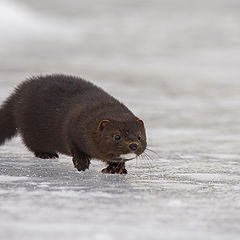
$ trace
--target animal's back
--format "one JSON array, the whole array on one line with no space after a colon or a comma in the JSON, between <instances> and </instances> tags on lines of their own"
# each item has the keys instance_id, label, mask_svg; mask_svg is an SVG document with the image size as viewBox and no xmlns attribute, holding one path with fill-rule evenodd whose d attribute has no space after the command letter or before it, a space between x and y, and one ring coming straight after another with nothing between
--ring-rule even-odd
<instances>
[{"instance_id":1,"label":"animal's back","mask_svg":"<svg viewBox=\"0 0 240 240\"><path fill-rule=\"evenodd\" d=\"M91 98L90 104L94 105L94 102L103 101L113 98L101 89L91 83L80 78L62 75L48 75L48 76L32 78L20 84L16 91L14 98L14 114L17 126L23 138L25 143L32 151L39 150L39 145L43 148L49 147L49 149L54 147L56 149L64 149L64 143L61 138L62 128L63 122L71 109L78 105L89 104L89 98ZM42 149L45 151L48 149Z\"/></svg>"},{"instance_id":2,"label":"animal's back","mask_svg":"<svg viewBox=\"0 0 240 240\"><path fill-rule=\"evenodd\" d=\"M71 76L63 75L48 75L46 76L40 76L31 78L18 86L16 91L18 100L24 101L29 106L34 105L35 109L37 105L34 103L46 103L48 106L53 105L59 105L59 103L63 103L70 102L72 105L74 101L79 103L86 93L88 95L94 91L103 95L109 95L101 89L91 83L80 78Z\"/></svg>"}]
</instances>

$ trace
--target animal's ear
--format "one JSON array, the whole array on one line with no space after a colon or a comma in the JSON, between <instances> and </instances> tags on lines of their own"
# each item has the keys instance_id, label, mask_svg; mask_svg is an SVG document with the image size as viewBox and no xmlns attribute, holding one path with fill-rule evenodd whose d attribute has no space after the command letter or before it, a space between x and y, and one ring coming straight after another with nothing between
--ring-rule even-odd
<instances>
[{"instance_id":1,"label":"animal's ear","mask_svg":"<svg viewBox=\"0 0 240 240\"><path fill-rule=\"evenodd\" d=\"M144 127L144 122L140 119L137 120L140 125Z\"/></svg>"},{"instance_id":2,"label":"animal's ear","mask_svg":"<svg viewBox=\"0 0 240 240\"><path fill-rule=\"evenodd\" d=\"M98 129L98 131L102 131L106 125L111 121L109 120L104 120L100 121L100 123L98 125L97 131Z\"/></svg>"}]
</instances>

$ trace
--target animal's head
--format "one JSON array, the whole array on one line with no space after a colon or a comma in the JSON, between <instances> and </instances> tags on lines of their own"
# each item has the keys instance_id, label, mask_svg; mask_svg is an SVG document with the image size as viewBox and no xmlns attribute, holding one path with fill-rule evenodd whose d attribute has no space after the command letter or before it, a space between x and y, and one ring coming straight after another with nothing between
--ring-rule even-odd
<instances>
[{"instance_id":1,"label":"animal's head","mask_svg":"<svg viewBox=\"0 0 240 240\"><path fill-rule=\"evenodd\" d=\"M96 146L98 150L101 154L101 159L108 162L114 162L127 161L135 158L143 153L146 148L147 143L146 142L146 135L143 121L137 118L127 120L125 119L120 120L110 119L104 119L99 122L96 131L94 139Z\"/></svg>"}]
</instances>

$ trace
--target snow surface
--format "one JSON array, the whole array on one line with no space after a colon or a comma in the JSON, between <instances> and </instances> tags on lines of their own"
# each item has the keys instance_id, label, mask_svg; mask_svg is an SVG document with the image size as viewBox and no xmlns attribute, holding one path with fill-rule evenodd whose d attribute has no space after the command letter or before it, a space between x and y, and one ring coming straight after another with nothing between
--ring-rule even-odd
<instances>
[{"instance_id":1,"label":"snow surface","mask_svg":"<svg viewBox=\"0 0 240 240\"><path fill-rule=\"evenodd\" d=\"M24 146L19 136L0 147L0 239L32 239L83 239L92 240L133 239L142 240L177 239L232 240L240 238L240 96L240 72L239 68L240 56L240 2L236 0L204 0L200 1L184 0L115 1L109 0L94 1L54 0L48 1L20 0L0 0L0 103L6 98L16 85L30 75L59 72L79 75L102 87L128 105L146 124L149 148L157 153L147 150L143 157L127 163L128 174L124 176L100 174L105 165L98 161L93 161L88 171L79 173L74 169L71 158L61 155L59 160L36 159Z\"/></svg>"}]
</instances>

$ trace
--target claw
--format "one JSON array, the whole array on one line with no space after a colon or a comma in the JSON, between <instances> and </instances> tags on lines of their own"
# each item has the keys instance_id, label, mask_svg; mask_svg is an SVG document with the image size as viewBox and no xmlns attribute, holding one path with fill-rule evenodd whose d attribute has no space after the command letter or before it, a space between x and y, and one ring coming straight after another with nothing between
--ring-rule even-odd
<instances>
[{"instance_id":1,"label":"claw","mask_svg":"<svg viewBox=\"0 0 240 240\"><path fill-rule=\"evenodd\" d=\"M127 171L125 167L125 163L110 163L108 167L102 170L101 172L107 174L127 174Z\"/></svg>"}]
</instances>

